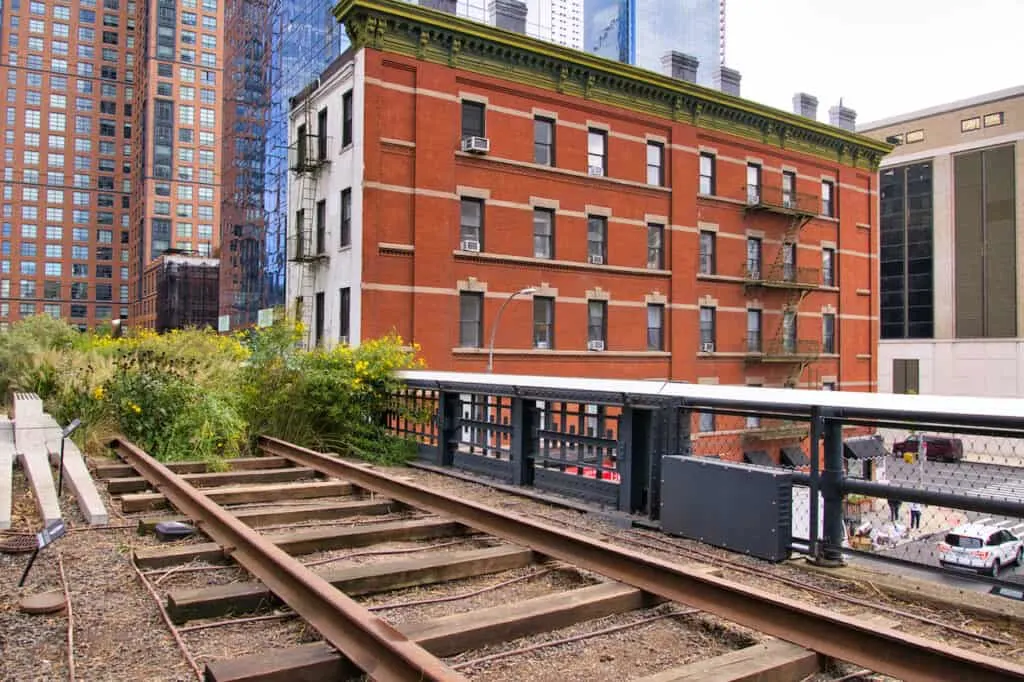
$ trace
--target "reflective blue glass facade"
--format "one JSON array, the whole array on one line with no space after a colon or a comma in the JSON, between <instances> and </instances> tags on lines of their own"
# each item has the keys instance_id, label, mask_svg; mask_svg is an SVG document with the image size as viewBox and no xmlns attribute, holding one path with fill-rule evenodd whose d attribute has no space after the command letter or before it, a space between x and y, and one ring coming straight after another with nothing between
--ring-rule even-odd
<instances>
[{"instance_id":1,"label":"reflective blue glass facade","mask_svg":"<svg viewBox=\"0 0 1024 682\"><path fill-rule=\"evenodd\" d=\"M699 60L698 83L712 86L714 73L720 62L721 38L721 0L584 0L584 42L586 50L598 55L632 64L654 71L662 72L661 58L667 52L673 50L694 56Z\"/></svg>"}]
</instances>

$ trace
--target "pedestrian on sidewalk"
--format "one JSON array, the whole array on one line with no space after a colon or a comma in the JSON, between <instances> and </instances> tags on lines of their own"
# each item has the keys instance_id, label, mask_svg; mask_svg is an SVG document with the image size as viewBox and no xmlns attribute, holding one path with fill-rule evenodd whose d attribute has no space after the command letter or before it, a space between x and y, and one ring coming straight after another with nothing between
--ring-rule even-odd
<instances>
[{"instance_id":1,"label":"pedestrian on sidewalk","mask_svg":"<svg viewBox=\"0 0 1024 682\"><path fill-rule=\"evenodd\" d=\"M910 511L910 515L911 529L920 529L920 524L922 509L922 505L917 502L912 502L909 507Z\"/></svg>"},{"instance_id":2,"label":"pedestrian on sidewalk","mask_svg":"<svg viewBox=\"0 0 1024 682\"><path fill-rule=\"evenodd\" d=\"M899 521L900 515L900 511L901 501L894 499L889 499L888 503L890 510L890 520L894 522Z\"/></svg>"}]
</instances>

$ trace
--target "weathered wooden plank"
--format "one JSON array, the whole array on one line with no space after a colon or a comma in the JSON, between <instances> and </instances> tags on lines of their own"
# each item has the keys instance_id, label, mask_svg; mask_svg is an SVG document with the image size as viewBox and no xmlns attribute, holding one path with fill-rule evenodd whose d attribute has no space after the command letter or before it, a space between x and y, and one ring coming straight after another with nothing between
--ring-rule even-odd
<instances>
[{"instance_id":1,"label":"weathered wooden plank","mask_svg":"<svg viewBox=\"0 0 1024 682\"><path fill-rule=\"evenodd\" d=\"M356 516L372 516L392 513L406 509L406 505L384 498L377 498L344 502L234 510L233 514L251 527L257 528L272 525L338 519ZM174 521L190 523L187 516L156 516L139 519L139 534L152 532L158 523Z\"/></svg>"},{"instance_id":2,"label":"weathered wooden plank","mask_svg":"<svg viewBox=\"0 0 1024 682\"><path fill-rule=\"evenodd\" d=\"M316 477L316 471L303 467L288 467L284 468L188 474L181 476L193 486L200 488L231 485L251 485L261 483L278 483L312 479ZM107 491L112 494L134 493L151 489L152 485L143 477L135 476L131 477L107 479Z\"/></svg>"},{"instance_id":3,"label":"weathered wooden plank","mask_svg":"<svg viewBox=\"0 0 1024 682\"><path fill-rule=\"evenodd\" d=\"M654 603L651 598L634 588L617 583L602 583L595 585L486 609L444 617L426 622L397 624L398 630L436 656L449 656L460 652L568 626L582 621L634 610ZM288 682L299 680L345 679L352 674L352 669L337 651L324 644L312 644L209 663L204 674L207 682Z\"/></svg>"},{"instance_id":4,"label":"weathered wooden plank","mask_svg":"<svg viewBox=\"0 0 1024 682\"><path fill-rule=\"evenodd\" d=\"M354 547L362 547L382 542L411 541L466 534L472 532L468 528L452 521L436 518L377 523L356 527L320 527L271 533L264 536L286 552L292 555ZM228 558L217 543L209 542L167 547L142 548L135 551L136 562L142 568L159 568L192 561L221 562Z\"/></svg>"},{"instance_id":5,"label":"weathered wooden plank","mask_svg":"<svg viewBox=\"0 0 1024 682\"><path fill-rule=\"evenodd\" d=\"M283 457L271 456L263 456L259 457L239 458L225 460L228 471L234 471L285 468L292 465L291 461ZM95 476L100 479L130 477L135 476L137 472L130 465L123 463L110 463L95 465ZM209 471L209 463L204 461L166 462L165 464L173 473L186 474L204 473Z\"/></svg>"},{"instance_id":6,"label":"weathered wooden plank","mask_svg":"<svg viewBox=\"0 0 1024 682\"><path fill-rule=\"evenodd\" d=\"M638 682L797 682L821 670L822 664L819 655L814 652L778 639L770 639L762 643L705 660L698 661L633 681Z\"/></svg>"},{"instance_id":7,"label":"weathered wooden plank","mask_svg":"<svg viewBox=\"0 0 1024 682\"><path fill-rule=\"evenodd\" d=\"M531 550L509 545L466 551L438 552L426 557L357 565L325 571L319 575L351 597L490 574L527 566L536 558ZM180 624L192 619L209 618L252 611L266 605L274 605L279 603L270 590L258 581L227 584L195 589L182 589L169 592L167 608L173 619Z\"/></svg>"},{"instance_id":8,"label":"weathered wooden plank","mask_svg":"<svg viewBox=\"0 0 1024 682\"><path fill-rule=\"evenodd\" d=\"M286 484L276 484L217 488L205 490L206 495L219 504L243 504L343 496L351 494L355 489L350 483L331 480ZM159 493L124 494L121 498L123 512L128 513L155 510L168 507L168 503L165 497Z\"/></svg>"}]
</instances>

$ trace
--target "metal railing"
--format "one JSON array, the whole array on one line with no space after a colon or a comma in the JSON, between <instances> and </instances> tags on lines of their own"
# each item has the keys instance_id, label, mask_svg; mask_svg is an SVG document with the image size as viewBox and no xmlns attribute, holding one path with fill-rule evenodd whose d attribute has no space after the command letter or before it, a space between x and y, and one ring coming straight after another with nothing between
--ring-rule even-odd
<instances>
[{"instance_id":1,"label":"metal railing","mask_svg":"<svg viewBox=\"0 0 1024 682\"><path fill-rule=\"evenodd\" d=\"M821 198L816 195L787 190L780 185L769 186L762 183L761 185L744 184L742 189L748 207L791 215L801 214L806 215L818 215L821 208Z\"/></svg>"},{"instance_id":2,"label":"metal railing","mask_svg":"<svg viewBox=\"0 0 1024 682\"><path fill-rule=\"evenodd\" d=\"M865 551L880 557L940 567L941 546L957 526L970 522L1002 524L1008 533L1024 533L1024 414L1017 400L926 396L639 381L409 371L401 374L406 386L394 399L426 416L410 427L408 417L388 419L393 432L416 441L424 465L466 472L543 493L555 493L588 503L658 519L661 512L661 463L666 456L709 456L734 461L793 467L792 542L823 561L840 561L844 552ZM1010 556L996 572L1007 573Z\"/></svg>"},{"instance_id":3,"label":"metal railing","mask_svg":"<svg viewBox=\"0 0 1024 682\"><path fill-rule=\"evenodd\" d=\"M748 260L745 266L743 275L746 283L769 286L795 286L803 288L813 288L821 285L821 269L810 267L799 267L790 263L776 263L765 265L761 260Z\"/></svg>"}]
</instances>

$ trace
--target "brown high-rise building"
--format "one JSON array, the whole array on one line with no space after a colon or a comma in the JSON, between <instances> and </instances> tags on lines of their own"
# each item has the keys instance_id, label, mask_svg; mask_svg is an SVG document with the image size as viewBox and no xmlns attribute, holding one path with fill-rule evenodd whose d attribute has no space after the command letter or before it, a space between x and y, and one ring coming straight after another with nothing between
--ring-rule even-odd
<instances>
[{"instance_id":1,"label":"brown high-rise building","mask_svg":"<svg viewBox=\"0 0 1024 682\"><path fill-rule=\"evenodd\" d=\"M152 324L154 311L141 298L141 276L165 250L178 249L204 256L218 256L220 191L219 183L222 65L223 0L157 0L149 4L122 0L16 0L3 4L2 19L3 56L0 65L6 84L6 111L2 122L4 142L2 225L0 252L0 326L38 312L65 318L84 328L112 319L133 317L132 323Z\"/></svg>"},{"instance_id":2,"label":"brown high-rise building","mask_svg":"<svg viewBox=\"0 0 1024 682\"><path fill-rule=\"evenodd\" d=\"M224 86L222 44L225 0L157 0L138 5L133 124L137 132L133 144L128 266L130 286L130 323L134 326L154 326L157 318L156 288L150 284L161 267L160 256L169 251L207 257L219 255L222 90ZM189 290L187 284L182 286L183 305L188 305Z\"/></svg>"},{"instance_id":3,"label":"brown high-rise building","mask_svg":"<svg viewBox=\"0 0 1024 682\"><path fill-rule=\"evenodd\" d=\"M0 65L6 85L6 109L2 124L4 137L2 245L0 260L0 325L40 312L67 318L81 327L128 315L129 285L128 251L134 143L134 73L137 50L136 2L105 0L101 3L15 0L4 4L2 15L3 58Z\"/></svg>"}]
</instances>

